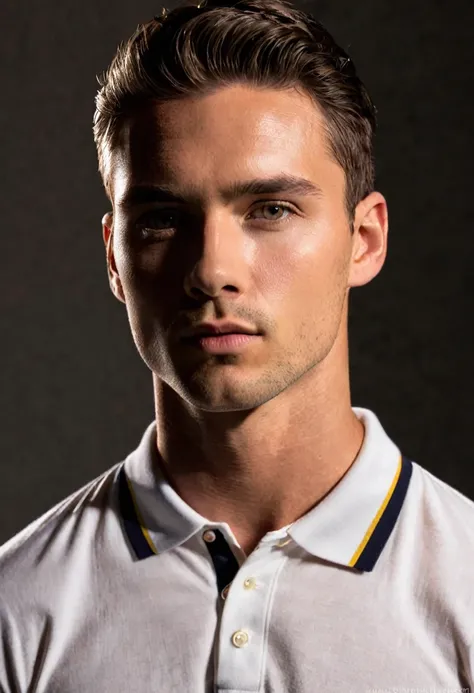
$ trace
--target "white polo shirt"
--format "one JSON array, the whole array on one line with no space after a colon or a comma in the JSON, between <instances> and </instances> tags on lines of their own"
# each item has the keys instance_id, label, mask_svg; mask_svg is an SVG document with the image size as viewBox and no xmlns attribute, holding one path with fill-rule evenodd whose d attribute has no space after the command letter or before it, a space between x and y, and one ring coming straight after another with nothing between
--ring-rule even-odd
<instances>
[{"instance_id":1,"label":"white polo shirt","mask_svg":"<svg viewBox=\"0 0 474 693\"><path fill-rule=\"evenodd\" d=\"M365 426L365 439L357 458L338 485L310 511L287 528L267 534L250 556L245 556L227 523L209 522L186 504L162 477L157 461L155 421L148 426L136 451L38 519L0 549L0 690L4 693L336 693L470 691L474 683L474 503L404 455L386 434L377 416L366 408L352 407Z\"/></svg>"}]
</instances>

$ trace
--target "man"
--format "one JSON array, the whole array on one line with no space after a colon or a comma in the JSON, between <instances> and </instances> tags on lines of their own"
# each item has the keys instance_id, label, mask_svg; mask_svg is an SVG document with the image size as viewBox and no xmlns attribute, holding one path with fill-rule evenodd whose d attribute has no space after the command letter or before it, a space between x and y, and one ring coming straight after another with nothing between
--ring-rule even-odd
<instances>
[{"instance_id":1,"label":"man","mask_svg":"<svg viewBox=\"0 0 474 693\"><path fill-rule=\"evenodd\" d=\"M376 112L350 60L315 19L283 2L259 0L234 5L184 6L141 27L119 51L101 84L94 127L100 169L112 208L101 220L111 291L125 306L138 353L152 372L156 411L135 451L27 528L2 548L0 687L5 692L218 692L311 693L315 691L424 690L469 690L473 682L473 503L402 454L371 410L350 405L347 322L349 289L369 283L381 270L387 253L388 216L385 197L373 189L371 146Z\"/></svg>"}]
</instances>

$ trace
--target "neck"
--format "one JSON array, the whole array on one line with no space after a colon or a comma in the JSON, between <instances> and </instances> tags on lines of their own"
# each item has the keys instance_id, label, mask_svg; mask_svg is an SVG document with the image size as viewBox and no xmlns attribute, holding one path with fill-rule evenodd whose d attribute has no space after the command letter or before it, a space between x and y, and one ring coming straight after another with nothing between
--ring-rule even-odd
<instances>
[{"instance_id":1,"label":"neck","mask_svg":"<svg viewBox=\"0 0 474 693\"><path fill-rule=\"evenodd\" d=\"M364 427L351 409L347 349L347 338L339 336L326 358L306 373L293 385L255 409L241 411L211 412L193 407L166 384L154 375L157 433L157 443L162 471L179 495L194 509L210 521L228 523L244 551L248 554L266 533L294 522L319 502L342 478L356 458L364 438Z\"/></svg>"}]
</instances>

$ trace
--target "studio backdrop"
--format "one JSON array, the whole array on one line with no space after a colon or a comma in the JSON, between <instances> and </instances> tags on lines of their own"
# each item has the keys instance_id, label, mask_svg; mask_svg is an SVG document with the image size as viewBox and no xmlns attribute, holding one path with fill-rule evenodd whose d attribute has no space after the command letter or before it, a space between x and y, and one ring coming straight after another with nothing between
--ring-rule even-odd
<instances>
[{"instance_id":1,"label":"studio backdrop","mask_svg":"<svg viewBox=\"0 0 474 693\"><path fill-rule=\"evenodd\" d=\"M160 13L162 5L151 0L75 2L2 0L0 7L1 131L1 327L0 544L58 501L117 462L135 448L154 413L151 373L141 360L133 342L124 305L113 297L108 282L100 218L110 208L100 181L91 129L98 74L106 69L117 46L141 23ZM472 0L399 2L384 0L324 0L297 5L313 13L351 56L378 109L379 126L375 142L378 190L387 198L389 214L388 256L381 272L371 283L350 291L349 336L352 404L374 410L389 435L406 455L474 499L472 438L474 227L473 220L474 90L474 7Z\"/></svg>"}]
</instances>

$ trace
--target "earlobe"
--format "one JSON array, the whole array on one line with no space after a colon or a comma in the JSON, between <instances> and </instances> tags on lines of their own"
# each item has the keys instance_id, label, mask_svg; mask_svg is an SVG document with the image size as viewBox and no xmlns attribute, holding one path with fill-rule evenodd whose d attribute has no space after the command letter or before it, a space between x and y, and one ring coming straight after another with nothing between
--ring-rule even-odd
<instances>
[{"instance_id":1,"label":"earlobe","mask_svg":"<svg viewBox=\"0 0 474 693\"><path fill-rule=\"evenodd\" d=\"M125 304L126 302L123 295L123 291L119 276L115 274L110 280L111 288L112 292L117 299L121 302Z\"/></svg>"}]
</instances>

